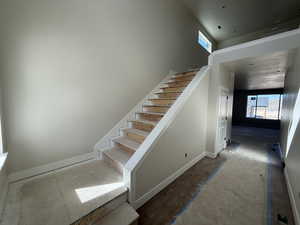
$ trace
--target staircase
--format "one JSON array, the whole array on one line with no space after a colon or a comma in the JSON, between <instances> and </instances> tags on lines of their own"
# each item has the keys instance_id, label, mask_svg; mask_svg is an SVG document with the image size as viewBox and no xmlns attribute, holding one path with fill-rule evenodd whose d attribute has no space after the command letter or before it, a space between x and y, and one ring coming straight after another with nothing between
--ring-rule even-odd
<instances>
[{"instance_id":1,"label":"staircase","mask_svg":"<svg viewBox=\"0 0 300 225\"><path fill-rule=\"evenodd\" d=\"M124 169L126 164L132 155L137 151L139 147L158 123L163 117L172 105L192 80L198 71L189 71L173 75L168 81L164 81L159 89L161 91L153 93L155 97L148 98L142 107L142 111L135 112L135 119L128 120L127 123L128 127L121 129L121 135L112 139L113 147L105 150L102 153L102 161L99 161L108 165L116 172L124 176ZM121 225L133 225L137 224L138 215L132 207L126 202L127 198L127 191L124 186L125 191L120 191L117 195L110 194L110 196L105 202L101 203L101 206L72 224L73 225L113 225L117 224Z\"/></svg>"},{"instance_id":2,"label":"staircase","mask_svg":"<svg viewBox=\"0 0 300 225\"><path fill-rule=\"evenodd\" d=\"M47 221L48 225L60 224L65 225L69 224L74 225L136 225L138 222L138 215L131 205L128 204L129 195L127 187L124 181L125 166L128 161L175 102L176 100L190 83L198 71L191 71L173 75L170 79L162 81L159 87L160 91L154 92L143 102L142 107L140 102L137 112L131 111L130 116L131 119L127 121L127 127L121 129L121 135L111 139L112 147L102 151L102 160L91 160L82 164L76 165L58 172L46 175L42 177L26 181L21 184L16 184L9 196L18 196L16 203L27 212L21 215L14 205L7 204L6 212L0 225L17 225L19 220L24 224L38 225L42 221ZM54 200L60 207L54 207L52 203L47 207L42 208L38 207L55 198L55 196L61 196L59 200ZM116 126L117 131L124 126L124 122L121 126ZM16 193L27 193L25 197L18 194ZM35 188L36 192L26 192L26 190L33 190ZM55 194L49 196L49 189ZM125 117L122 121L126 121L130 117ZM44 185L46 183L50 185L50 189ZM32 199L32 201L22 201L25 199ZM42 216L32 216L37 214ZM108 137L114 137L109 134Z\"/></svg>"},{"instance_id":3,"label":"staircase","mask_svg":"<svg viewBox=\"0 0 300 225\"><path fill-rule=\"evenodd\" d=\"M108 149L103 152L102 156L105 161L109 163L123 175L124 166L130 158L137 150L139 147L162 118L183 91L192 80L198 71L189 71L187 72L179 73L172 76L160 89L160 91L155 93L156 98L152 98L148 99L148 103L143 105L143 111L134 113L136 114L136 119L128 121L128 128L122 129L122 135L112 140L114 146L112 148Z\"/></svg>"}]
</instances>

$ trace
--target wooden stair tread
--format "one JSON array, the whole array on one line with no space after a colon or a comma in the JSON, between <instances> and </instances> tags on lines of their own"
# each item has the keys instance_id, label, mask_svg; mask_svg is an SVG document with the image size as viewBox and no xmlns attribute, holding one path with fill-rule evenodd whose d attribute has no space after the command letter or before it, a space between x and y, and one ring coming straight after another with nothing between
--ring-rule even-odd
<instances>
[{"instance_id":1,"label":"wooden stair tread","mask_svg":"<svg viewBox=\"0 0 300 225\"><path fill-rule=\"evenodd\" d=\"M113 160L120 162L123 166L126 164L129 159L130 159L131 155L125 151L122 150L122 149L115 147L104 151L103 153L107 156Z\"/></svg>"},{"instance_id":2,"label":"wooden stair tread","mask_svg":"<svg viewBox=\"0 0 300 225\"><path fill-rule=\"evenodd\" d=\"M177 73L171 77L183 77L190 76L194 76L200 71L197 70L195 71L189 71L178 73Z\"/></svg>"},{"instance_id":3,"label":"wooden stair tread","mask_svg":"<svg viewBox=\"0 0 300 225\"><path fill-rule=\"evenodd\" d=\"M144 107L161 107L170 108L170 106L166 105L152 104L151 105L149 104L145 105L142 106Z\"/></svg>"},{"instance_id":4,"label":"wooden stair tread","mask_svg":"<svg viewBox=\"0 0 300 225\"><path fill-rule=\"evenodd\" d=\"M148 124L155 126L157 123L158 122L146 120L139 119L137 120L131 120L128 122L138 122Z\"/></svg>"},{"instance_id":5,"label":"wooden stair tread","mask_svg":"<svg viewBox=\"0 0 300 225\"><path fill-rule=\"evenodd\" d=\"M155 100L176 100L176 98L152 98L147 100L150 100L148 101Z\"/></svg>"},{"instance_id":6,"label":"wooden stair tread","mask_svg":"<svg viewBox=\"0 0 300 225\"><path fill-rule=\"evenodd\" d=\"M171 87L169 86L159 88L163 90L173 88L175 88L173 89L178 88L185 88L188 86L186 85L175 85L177 86L172 86Z\"/></svg>"},{"instance_id":7,"label":"wooden stair tread","mask_svg":"<svg viewBox=\"0 0 300 225\"><path fill-rule=\"evenodd\" d=\"M115 142L119 144L124 145L124 146L129 148L135 151L137 150L140 145L140 144L134 141L129 139L129 138L124 137L120 137L112 140L114 141L112 142Z\"/></svg>"},{"instance_id":8,"label":"wooden stair tread","mask_svg":"<svg viewBox=\"0 0 300 225\"><path fill-rule=\"evenodd\" d=\"M126 132L128 132L136 134L142 136L147 137L149 134L150 133L142 130L141 130L133 128L128 128L123 130Z\"/></svg>"},{"instance_id":9,"label":"wooden stair tread","mask_svg":"<svg viewBox=\"0 0 300 225\"><path fill-rule=\"evenodd\" d=\"M170 81L163 83L168 85L169 84L187 83L190 83L190 81L182 80L174 80L173 79L169 80Z\"/></svg>"},{"instance_id":10,"label":"wooden stair tread","mask_svg":"<svg viewBox=\"0 0 300 225\"><path fill-rule=\"evenodd\" d=\"M124 203L118 207L100 220L92 224L95 225L129 225L133 224L137 220L139 216L135 210L127 203Z\"/></svg>"},{"instance_id":11,"label":"wooden stair tread","mask_svg":"<svg viewBox=\"0 0 300 225\"><path fill-rule=\"evenodd\" d=\"M162 92L157 92L154 94L158 94L171 93L182 93L182 91L164 91Z\"/></svg>"},{"instance_id":12,"label":"wooden stair tread","mask_svg":"<svg viewBox=\"0 0 300 225\"><path fill-rule=\"evenodd\" d=\"M150 112L135 112L138 114L145 114L159 116L163 116L166 114L164 113ZM161 105L164 106L166 105Z\"/></svg>"}]
</instances>

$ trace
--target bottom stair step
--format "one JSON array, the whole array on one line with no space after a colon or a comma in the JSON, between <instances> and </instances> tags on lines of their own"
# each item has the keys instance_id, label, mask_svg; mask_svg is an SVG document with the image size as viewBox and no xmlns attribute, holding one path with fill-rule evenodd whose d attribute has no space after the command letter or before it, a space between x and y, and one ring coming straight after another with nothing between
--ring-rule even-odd
<instances>
[{"instance_id":1,"label":"bottom stair step","mask_svg":"<svg viewBox=\"0 0 300 225\"><path fill-rule=\"evenodd\" d=\"M103 154L103 156L104 160L110 164L118 170L121 174L123 173L123 169L128 160L130 159L131 155L127 152L122 150L122 149L115 147L104 151Z\"/></svg>"},{"instance_id":2,"label":"bottom stair step","mask_svg":"<svg viewBox=\"0 0 300 225\"><path fill-rule=\"evenodd\" d=\"M135 225L139 224L137 222L139 216L135 210L127 203L124 203L103 218L92 225Z\"/></svg>"}]
</instances>

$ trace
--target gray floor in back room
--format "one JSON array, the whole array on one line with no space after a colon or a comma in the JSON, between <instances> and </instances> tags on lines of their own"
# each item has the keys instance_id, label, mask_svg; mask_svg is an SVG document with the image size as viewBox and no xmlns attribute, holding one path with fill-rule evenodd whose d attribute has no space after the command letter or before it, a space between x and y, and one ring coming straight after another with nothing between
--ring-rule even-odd
<instances>
[{"instance_id":1,"label":"gray floor in back room","mask_svg":"<svg viewBox=\"0 0 300 225\"><path fill-rule=\"evenodd\" d=\"M232 136L233 143L215 159L211 159L205 158L199 162L138 210L140 216L139 225L163 225L167 224L188 225L280 225L286 224L290 225L294 224L292 213L278 150L272 145L279 142L279 131L275 130L243 127L233 127Z\"/></svg>"}]
</instances>

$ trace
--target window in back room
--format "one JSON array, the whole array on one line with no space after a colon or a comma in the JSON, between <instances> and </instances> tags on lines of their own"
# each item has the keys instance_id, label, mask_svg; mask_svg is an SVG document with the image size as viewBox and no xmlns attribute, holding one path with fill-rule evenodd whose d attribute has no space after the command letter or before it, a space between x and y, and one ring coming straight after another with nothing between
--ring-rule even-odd
<instances>
[{"instance_id":1,"label":"window in back room","mask_svg":"<svg viewBox=\"0 0 300 225\"><path fill-rule=\"evenodd\" d=\"M247 103L246 118L262 119L269 120L280 120L281 113L281 109L282 103L281 105L282 95L280 94L266 94L262 95L248 95L247 98Z\"/></svg>"}]
</instances>

